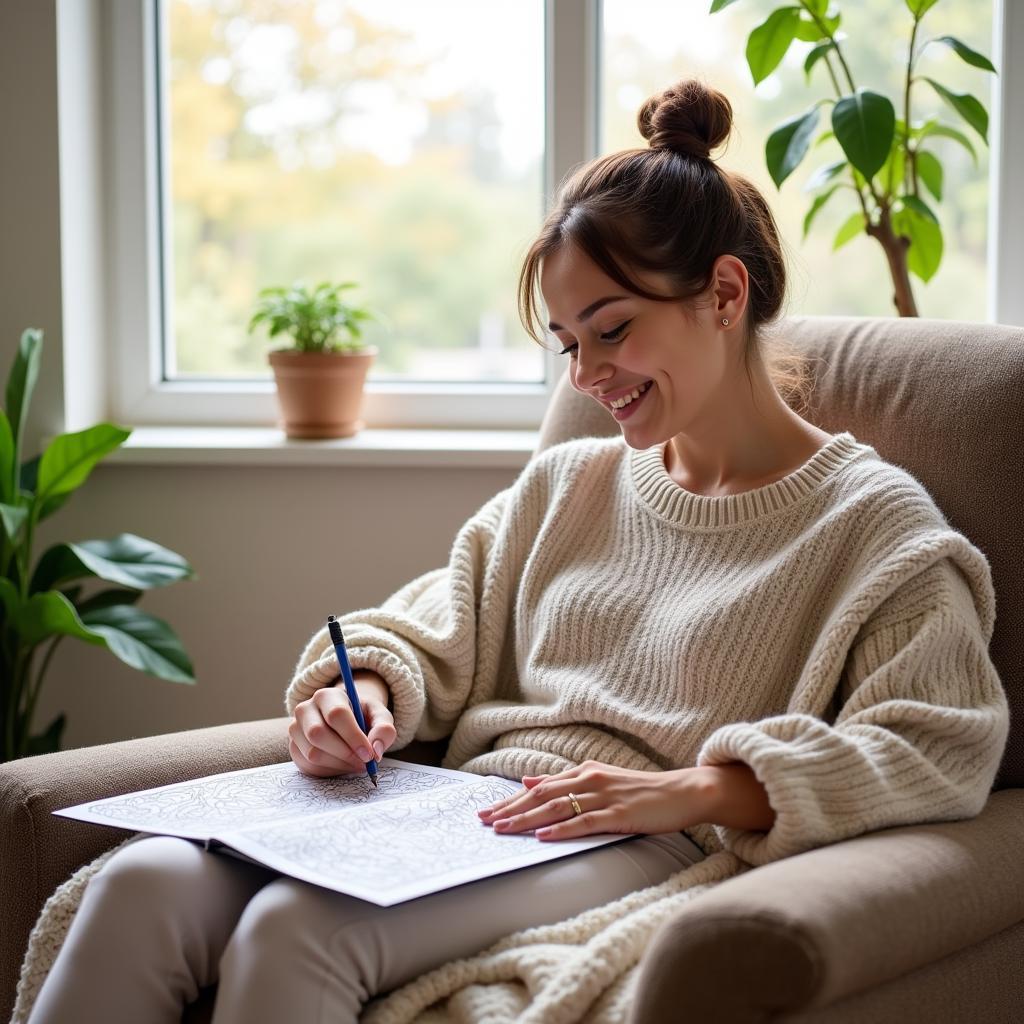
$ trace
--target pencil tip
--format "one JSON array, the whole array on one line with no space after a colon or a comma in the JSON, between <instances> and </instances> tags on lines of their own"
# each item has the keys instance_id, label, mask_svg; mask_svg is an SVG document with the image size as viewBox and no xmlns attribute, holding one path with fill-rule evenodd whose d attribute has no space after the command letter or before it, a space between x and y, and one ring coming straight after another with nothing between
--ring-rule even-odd
<instances>
[{"instance_id":1,"label":"pencil tip","mask_svg":"<svg viewBox=\"0 0 1024 1024\"><path fill-rule=\"evenodd\" d=\"M378 784L377 780L375 776L371 776L371 780L373 784L374 787L377 788Z\"/></svg>"}]
</instances>

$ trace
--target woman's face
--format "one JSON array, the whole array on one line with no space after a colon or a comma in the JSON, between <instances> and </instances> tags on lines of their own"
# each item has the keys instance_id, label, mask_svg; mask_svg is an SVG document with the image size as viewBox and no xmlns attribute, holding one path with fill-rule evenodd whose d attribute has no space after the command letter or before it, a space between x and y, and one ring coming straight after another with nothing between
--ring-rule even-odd
<instances>
[{"instance_id":1,"label":"woman's face","mask_svg":"<svg viewBox=\"0 0 1024 1024\"><path fill-rule=\"evenodd\" d=\"M567 353L571 386L598 401L616 418L627 444L636 449L649 448L683 432L698 435L711 431L729 404L731 344L738 339L738 331L730 335L721 329L715 303L692 309L688 319L682 303L648 300L626 290L604 274L583 252L566 246L543 260L540 287L552 321L549 327ZM637 277L654 293L670 294L666 278L645 273ZM635 393L639 396L619 409L612 405Z\"/></svg>"}]
</instances>

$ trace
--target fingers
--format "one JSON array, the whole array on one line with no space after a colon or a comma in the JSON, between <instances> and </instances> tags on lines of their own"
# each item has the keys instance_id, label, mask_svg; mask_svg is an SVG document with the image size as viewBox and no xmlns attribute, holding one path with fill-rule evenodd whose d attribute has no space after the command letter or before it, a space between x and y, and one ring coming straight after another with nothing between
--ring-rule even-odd
<instances>
[{"instance_id":1,"label":"fingers","mask_svg":"<svg viewBox=\"0 0 1024 1024\"><path fill-rule=\"evenodd\" d=\"M308 760L294 740L289 737L289 753L294 763L304 774L320 778L331 777L350 772L352 769L345 767L330 768L325 765L316 764Z\"/></svg>"},{"instance_id":2,"label":"fingers","mask_svg":"<svg viewBox=\"0 0 1024 1024\"><path fill-rule=\"evenodd\" d=\"M565 838L590 834L606 823L607 814L598 815L595 803L604 804L604 798L597 792L588 792L590 779L599 777L601 766L588 761L555 775L527 776L523 778L524 788L509 797L477 812L483 823L492 825L497 832L511 833L557 825L559 830L553 835L536 834L541 838ZM574 792L583 812L576 816L568 795L570 791ZM570 829L564 826L569 820L576 822Z\"/></svg>"},{"instance_id":3,"label":"fingers","mask_svg":"<svg viewBox=\"0 0 1024 1024\"><path fill-rule=\"evenodd\" d=\"M309 699L298 704L288 730L293 758L302 770L319 776L364 771L366 762L377 758L370 740L359 727L345 692L334 688L321 688ZM374 737L381 745L382 750L393 741L395 733L390 714L379 702L367 701L367 709L374 717Z\"/></svg>"}]
</instances>

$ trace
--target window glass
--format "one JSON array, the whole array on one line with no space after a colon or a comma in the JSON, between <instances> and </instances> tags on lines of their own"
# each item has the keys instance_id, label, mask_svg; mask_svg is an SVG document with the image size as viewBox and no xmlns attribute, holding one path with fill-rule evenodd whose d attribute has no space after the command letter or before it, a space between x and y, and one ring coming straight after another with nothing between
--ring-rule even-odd
<instances>
[{"instance_id":1,"label":"window glass","mask_svg":"<svg viewBox=\"0 0 1024 1024\"><path fill-rule=\"evenodd\" d=\"M780 66L755 87L745 55L748 36L772 11L753 2L735 3L712 16L709 0L603 0L602 153L646 144L636 126L636 113L645 98L682 78L696 76L725 94L733 105L734 127L728 145L714 154L722 166L745 175L761 189L775 214L787 256L790 288L787 312L791 315L896 315L891 278L882 246L862 233L835 252L832 243L843 222L861 207L852 189L839 189L819 212L803 240L803 221L814 200L803 188L816 169L846 157L834 138L811 149L779 190L768 172L764 154L766 140L779 125L806 112L819 98L837 98L823 61L813 67L809 86L802 65L813 44L795 41ZM955 140L933 136L926 146L941 162L945 172L941 202L925 191L923 196L941 224L944 244L940 267L927 283L911 273L910 281L921 317L987 320L987 221L989 149L979 135L925 81L915 81L911 90L911 124L935 117L968 137L978 161ZM856 85L888 96L903 119L906 69L913 18L903 0L860 0L839 5L842 17L840 45ZM935 5L921 20L914 49L917 53L927 39L950 35L992 60L992 2ZM930 43L914 64L914 76L932 78L952 92L975 95L991 117L993 74L968 65L945 44ZM816 136L829 127L831 108L824 107ZM852 182L848 170L839 181Z\"/></svg>"},{"instance_id":2,"label":"window glass","mask_svg":"<svg viewBox=\"0 0 1024 1024\"><path fill-rule=\"evenodd\" d=\"M541 222L544 131L544 0L434 0L430 4L410 0L163 0L159 7L165 184L166 378L249 378L268 375L266 332L250 335L245 330L261 287L355 281L341 296L379 312L381 320L365 322L364 340L380 348L370 379L440 381L541 381L544 352L525 335L515 310L518 267Z\"/></svg>"}]
</instances>

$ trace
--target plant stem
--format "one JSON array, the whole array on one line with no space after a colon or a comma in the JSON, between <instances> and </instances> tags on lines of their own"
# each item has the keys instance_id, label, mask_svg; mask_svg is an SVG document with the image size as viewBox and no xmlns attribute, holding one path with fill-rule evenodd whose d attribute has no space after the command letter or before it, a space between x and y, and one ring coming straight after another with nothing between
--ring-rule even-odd
<instances>
[{"instance_id":1,"label":"plant stem","mask_svg":"<svg viewBox=\"0 0 1024 1024\"><path fill-rule=\"evenodd\" d=\"M36 676L35 687L29 686L29 696L27 704L22 742L21 757L24 754L31 731L31 725L36 703L48 665L57 646L63 637L63 633L53 637L44 657L42 664Z\"/></svg>"},{"instance_id":2,"label":"plant stem","mask_svg":"<svg viewBox=\"0 0 1024 1024\"><path fill-rule=\"evenodd\" d=\"M29 571L33 536L37 518L38 506L37 498L33 498L29 511L28 520L25 530L25 538L21 550L22 559L20 564L21 572L20 588L22 601L28 601Z\"/></svg>"},{"instance_id":3,"label":"plant stem","mask_svg":"<svg viewBox=\"0 0 1024 1024\"><path fill-rule=\"evenodd\" d=\"M17 755L21 737L17 734L20 730L16 729L16 723L20 717L20 711L21 695L23 683L23 651L17 650L15 657L10 682L10 692L8 696L8 703L6 729L4 743L4 760L13 760Z\"/></svg>"},{"instance_id":4,"label":"plant stem","mask_svg":"<svg viewBox=\"0 0 1024 1024\"><path fill-rule=\"evenodd\" d=\"M912 74L916 36L919 25L919 19L915 17L909 45L905 91L904 128L904 149L910 168L913 195L918 196L918 187L916 169L916 155L910 148L910 92L913 79ZM903 175L906 181L906 168Z\"/></svg>"},{"instance_id":5,"label":"plant stem","mask_svg":"<svg viewBox=\"0 0 1024 1024\"><path fill-rule=\"evenodd\" d=\"M902 235L898 236L894 234L888 209L883 209L879 225L868 229L868 233L878 240L886 254L895 291L893 297L893 301L900 316L919 316L909 277L906 254L911 243L909 239Z\"/></svg>"}]
</instances>

